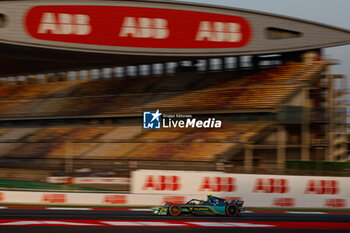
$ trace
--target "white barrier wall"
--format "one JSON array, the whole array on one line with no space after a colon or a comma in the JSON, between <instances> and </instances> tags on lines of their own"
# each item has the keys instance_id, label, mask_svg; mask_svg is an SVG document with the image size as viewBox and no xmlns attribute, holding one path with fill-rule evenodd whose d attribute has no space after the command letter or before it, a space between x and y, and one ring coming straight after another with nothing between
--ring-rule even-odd
<instances>
[{"instance_id":1,"label":"white barrier wall","mask_svg":"<svg viewBox=\"0 0 350 233\"><path fill-rule=\"evenodd\" d=\"M143 170L139 170L132 173L131 193L154 194L179 194L183 195L194 194L201 194L205 195L209 193L220 196L274 196L311 197L321 197L326 196L335 197L350 197L350 178L346 177L299 176L265 175L243 174L230 174L219 172L204 172L182 171Z\"/></svg>"},{"instance_id":2,"label":"white barrier wall","mask_svg":"<svg viewBox=\"0 0 350 233\"><path fill-rule=\"evenodd\" d=\"M186 196L193 194L203 196L209 193L230 199L240 199L245 201L245 206L254 207L276 207L327 208L349 208L350 188L350 178L346 177L299 176L264 175L246 174L230 174L219 172L170 171L154 170L139 170L132 173L131 192L135 194L179 195L179 197Z\"/></svg>"},{"instance_id":3,"label":"white barrier wall","mask_svg":"<svg viewBox=\"0 0 350 233\"><path fill-rule=\"evenodd\" d=\"M46 192L2 191L0 194L0 204L19 204L40 205L93 206L153 206L162 205L169 202L179 203L183 203L193 198L200 199L206 199L206 195L170 195L148 194L132 194L80 193ZM283 207L304 208L328 208L332 209L341 208L349 208L350 199L349 197L337 198L328 195L316 197L303 197L281 196L276 195L272 196L254 195L256 196L246 195L241 197L227 196L220 196L229 199L240 199L245 201L244 206L247 207L264 207L279 208Z\"/></svg>"},{"instance_id":4,"label":"white barrier wall","mask_svg":"<svg viewBox=\"0 0 350 233\"><path fill-rule=\"evenodd\" d=\"M0 203L6 204L68 205L72 206L76 205L93 206L147 206L162 205L168 202L183 203L192 198L201 199L206 199L206 195L209 193L228 199L239 199L245 201L244 207L269 207L274 208L278 207L309 208L350 208L350 178L344 177L293 176L260 175L238 174L228 174L220 172L200 172L178 171L140 170L132 173L131 184L131 194L95 193L33 192L7 191L0 191ZM127 183L129 180L103 180L102 182L110 183L123 181ZM75 180L83 183L96 182L96 180L87 178L89 180Z\"/></svg>"},{"instance_id":5,"label":"white barrier wall","mask_svg":"<svg viewBox=\"0 0 350 233\"><path fill-rule=\"evenodd\" d=\"M49 183L62 184L66 183L79 184L115 184L126 185L130 184L130 180L129 178L119 177L72 177L65 176L61 177L47 177L46 181Z\"/></svg>"}]
</instances>

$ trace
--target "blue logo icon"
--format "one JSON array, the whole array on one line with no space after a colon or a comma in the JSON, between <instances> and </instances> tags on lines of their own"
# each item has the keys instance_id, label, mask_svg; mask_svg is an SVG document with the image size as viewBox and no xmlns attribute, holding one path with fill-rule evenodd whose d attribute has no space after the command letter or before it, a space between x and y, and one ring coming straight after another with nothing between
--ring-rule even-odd
<instances>
[{"instance_id":1,"label":"blue logo icon","mask_svg":"<svg viewBox=\"0 0 350 233\"><path fill-rule=\"evenodd\" d=\"M156 112L143 112L143 128L146 129L160 129L161 127L161 114L158 109Z\"/></svg>"}]
</instances>

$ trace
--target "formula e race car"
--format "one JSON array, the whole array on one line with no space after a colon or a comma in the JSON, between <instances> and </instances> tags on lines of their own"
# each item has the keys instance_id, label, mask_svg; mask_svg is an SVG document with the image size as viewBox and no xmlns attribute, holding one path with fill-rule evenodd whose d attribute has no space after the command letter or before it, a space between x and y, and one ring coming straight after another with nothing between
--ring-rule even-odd
<instances>
[{"instance_id":1,"label":"formula e race car","mask_svg":"<svg viewBox=\"0 0 350 233\"><path fill-rule=\"evenodd\" d=\"M228 203L225 199L213 196L210 193L207 198L207 201L194 199L189 200L187 203L181 204L168 203L162 206L155 207L151 208L155 215L169 215L173 216L186 215L223 215L233 217L239 216L243 211L244 213L244 208L242 208L244 201L237 200L233 200Z\"/></svg>"}]
</instances>

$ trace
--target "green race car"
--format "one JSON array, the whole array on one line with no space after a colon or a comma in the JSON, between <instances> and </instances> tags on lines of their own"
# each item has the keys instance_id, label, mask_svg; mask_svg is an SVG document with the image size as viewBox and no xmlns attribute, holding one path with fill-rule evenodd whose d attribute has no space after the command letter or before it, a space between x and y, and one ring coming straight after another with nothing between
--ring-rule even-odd
<instances>
[{"instance_id":1,"label":"green race car","mask_svg":"<svg viewBox=\"0 0 350 233\"><path fill-rule=\"evenodd\" d=\"M233 200L229 202L222 198L216 197L209 194L207 200L207 201L195 199L192 199L186 203L180 204L168 203L162 206L154 207L152 208L154 215L169 215L173 216L186 215L217 215L235 217L239 215L244 212L244 208L242 208L244 201L237 200Z\"/></svg>"}]
</instances>

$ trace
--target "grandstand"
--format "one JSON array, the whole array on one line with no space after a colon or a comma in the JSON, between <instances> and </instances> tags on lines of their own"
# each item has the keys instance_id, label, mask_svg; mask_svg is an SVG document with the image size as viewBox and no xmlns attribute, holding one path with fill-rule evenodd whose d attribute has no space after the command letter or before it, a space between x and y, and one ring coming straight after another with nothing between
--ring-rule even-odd
<instances>
[{"instance_id":1,"label":"grandstand","mask_svg":"<svg viewBox=\"0 0 350 233\"><path fill-rule=\"evenodd\" d=\"M217 70L182 72L160 75L92 79L76 76L76 80L35 83L14 83L0 87L3 91L0 103L3 107L0 118L10 126L3 125L0 129L0 145L2 149L2 158L13 163L26 161L22 168L29 167L32 160L36 167L39 160L44 164L49 163L51 167L60 170L68 158L74 159L75 168L87 166L101 171L115 162L123 165L136 160L141 167L151 161L160 161L174 162L174 168L185 162L201 163L201 169L215 169L215 164L224 162L231 169L242 172L257 165L275 170L283 166L285 160L318 160L344 161L346 157L344 150L340 150L332 157L327 158L328 151L315 151L314 146L327 148L325 136L327 132L319 129L309 133L309 139L305 140L304 124L308 124L310 131L319 126L319 122L309 118L309 122L305 122L303 117L297 116L304 112L297 107L304 107L309 114L320 106L305 106L305 103L313 101L311 91L324 90L325 73L331 63L326 61L315 61L310 64L292 61L270 67L224 70ZM198 116L212 114L224 120L223 128L217 129L197 129L165 128L158 130L143 130L139 117L144 109L160 109L166 113L178 112L195 114ZM337 137L337 141L342 147L344 142ZM288 122L288 116L296 116ZM314 144L311 137L319 140ZM190 73L194 76L193 80L189 77ZM172 85L165 85L171 81ZM266 150L269 155L265 156Z\"/></svg>"},{"instance_id":2,"label":"grandstand","mask_svg":"<svg viewBox=\"0 0 350 233\"><path fill-rule=\"evenodd\" d=\"M81 63L66 64L63 58L57 66L49 59L52 48L44 50L41 60L48 59L46 68L36 64L17 69L5 68L0 81L0 152L1 168L30 169L46 170L48 172L71 172L75 169L90 168L94 171L114 170L119 171L128 171L139 168L203 170L224 170L229 172L286 173L286 161L347 161L344 90L335 87L337 82L346 87L345 76L331 74L330 67L338 62L322 58L322 48L349 43L349 32L309 22L254 12L247 12L237 9L214 9L210 11L232 11L239 15L253 15L248 17L253 27L260 18L268 22L264 17L277 18L276 25L283 26L278 20L288 21L307 38L289 38L291 31L278 31L281 40L276 39L273 44L261 35L247 45L247 52L241 48L227 48L230 52L221 56L203 47L207 54L179 52L180 55L158 53L150 63L146 58L151 54L131 55L127 52L123 55L113 47L114 55L104 58L100 47L89 45L101 60L85 61L83 55ZM199 118L214 117L223 121L222 128L164 128L153 130L142 128L142 111L160 109L163 114L191 114ZM60 53L68 57L78 49L81 56L80 43L68 43ZM327 34L328 30L339 33L335 41L325 41L325 37L318 37L308 31L322 35ZM17 47L19 51L33 40L40 45L55 46L44 40L30 38ZM23 65L23 57L7 59L5 55L13 50L5 50L0 56L15 64ZM23 8L22 3L11 3ZM180 7L204 7L185 5ZM113 57L111 64L106 61ZM127 57L127 64L122 60Z\"/></svg>"}]
</instances>

